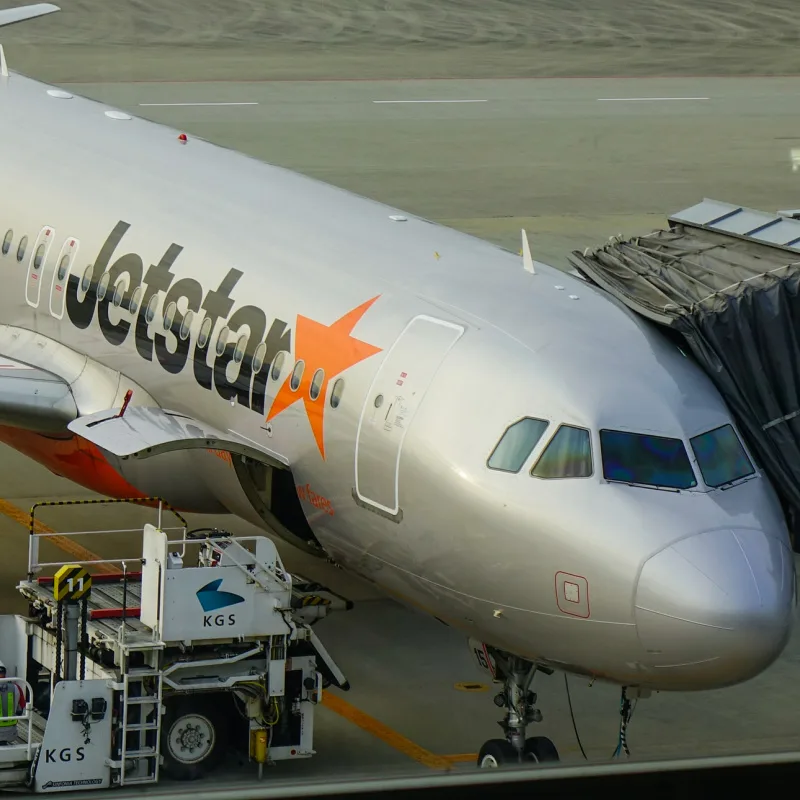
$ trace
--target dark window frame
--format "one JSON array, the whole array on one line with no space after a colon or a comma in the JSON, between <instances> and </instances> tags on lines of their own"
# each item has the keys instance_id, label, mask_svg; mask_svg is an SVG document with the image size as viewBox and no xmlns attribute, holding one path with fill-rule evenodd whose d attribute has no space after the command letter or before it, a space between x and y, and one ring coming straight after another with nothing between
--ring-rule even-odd
<instances>
[{"instance_id":1,"label":"dark window frame","mask_svg":"<svg viewBox=\"0 0 800 800\"><path fill-rule=\"evenodd\" d=\"M760 473L751 455L748 451L742 438L732 423L728 422L708 430L689 438L689 445L693 455L704 484L709 488L714 489L755 477ZM725 428L730 428L750 468L750 472L717 484L713 484L708 481L706 477L699 457L693 443L695 440L717 432Z\"/></svg>"},{"instance_id":2,"label":"dark window frame","mask_svg":"<svg viewBox=\"0 0 800 800\"><path fill-rule=\"evenodd\" d=\"M598 437L600 444L600 460L602 467L603 479L609 482L639 487L671 491L686 491L697 488L699 484L697 473L693 467L686 441L682 438L638 431L631 431L609 428L603 428L598 431ZM606 473L605 452L603 445L603 432L614 434L620 434L628 436L663 440L669 442L677 442L681 444L688 468L693 481L687 486L674 486L650 482L609 477Z\"/></svg>"},{"instance_id":3,"label":"dark window frame","mask_svg":"<svg viewBox=\"0 0 800 800\"><path fill-rule=\"evenodd\" d=\"M501 472L508 474L518 474L522 469L536 448L542 440L552 423L550 420L526 415L518 419L506 427L492 450L486 461L486 467L492 471ZM535 442L532 443L525 457L516 470L503 468L496 466L492 466L491 462L505 438L512 429L526 421L529 420L540 423L544 423L544 426Z\"/></svg>"},{"instance_id":4,"label":"dark window frame","mask_svg":"<svg viewBox=\"0 0 800 800\"><path fill-rule=\"evenodd\" d=\"M550 438L536 461L532 466L529 475L540 480L581 480L593 477L595 473L595 457L591 429L582 426L566 423L560 423ZM549 476L536 475L535 470L547 453L562 429L569 428L580 431L586 434L589 444L589 454L590 470L588 474L576 476L571 475Z\"/></svg>"}]
</instances>

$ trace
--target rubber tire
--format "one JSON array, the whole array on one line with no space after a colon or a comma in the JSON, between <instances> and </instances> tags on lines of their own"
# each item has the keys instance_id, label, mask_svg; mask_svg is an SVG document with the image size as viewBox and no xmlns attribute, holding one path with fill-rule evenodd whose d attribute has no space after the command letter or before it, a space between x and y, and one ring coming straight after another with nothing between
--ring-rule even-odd
<instances>
[{"instance_id":1,"label":"rubber tire","mask_svg":"<svg viewBox=\"0 0 800 800\"><path fill-rule=\"evenodd\" d=\"M224 753L225 743L228 739L228 724L226 719L224 703L220 702L221 698L219 694L211 695L177 696L165 701L166 710L162 720L161 749L163 757L162 769L165 775L171 779L185 781L197 780L205 776L216 767ZM202 761L191 764L183 763L171 755L168 743L170 731L175 723L186 715L203 715L214 729L215 741L211 751Z\"/></svg>"},{"instance_id":2,"label":"rubber tire","mask_svg":"<svg viewBox=\"0 0 800 800\"><path fill-rule=\"evenodd\" d=\"M525 740L524 749L524 758L528 761L532 761L536 763L551 763L560 761L558 752L553 742L548 737L531 737Z\"/></svg>"},{"instance_id":3,"label":"rubber tire","mask_svg":"<svg viewBox=\"0 0 800 800\"><path fill-rule=\"evenodd\" d=\"M492 768L499 768L509 764L518 764L518 755L516 750L506 739L494 739L486 742L482 747L479 753L477 761L477 766L482 769Z\"/></svg>"}]
</instances>

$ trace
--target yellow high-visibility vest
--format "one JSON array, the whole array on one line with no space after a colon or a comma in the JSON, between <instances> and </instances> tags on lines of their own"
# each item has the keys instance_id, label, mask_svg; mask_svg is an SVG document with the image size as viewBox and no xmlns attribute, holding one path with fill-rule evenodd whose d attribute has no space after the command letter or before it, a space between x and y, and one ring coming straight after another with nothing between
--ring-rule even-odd
<instances>
[{"instance_id":1,"label":"yellow high-visibility vest","mask_svg":"<svg viewBox=\"0 0 800 800\"><path fill-rule=\"evenodd\" d=\"M0 689L0 727L11 727L18 722L14 719L8 719L15 716L16 708L16 692L13 684L7 684Z\"/></svg>"}]
</instances>

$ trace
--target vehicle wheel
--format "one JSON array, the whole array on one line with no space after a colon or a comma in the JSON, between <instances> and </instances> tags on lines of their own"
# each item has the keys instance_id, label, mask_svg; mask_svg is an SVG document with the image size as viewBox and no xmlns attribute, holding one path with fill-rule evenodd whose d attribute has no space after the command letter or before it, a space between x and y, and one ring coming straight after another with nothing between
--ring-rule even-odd
<instances>
[{"instance_id":1,"label":"vehicle wheel","mask_svg":"<svg viewBox=\"0 0 800 800\"><path fill-rule=\"evenodd\" d=\"M486 741L479 753L477 763L478 767L482 769L491 768L498 768L510 763L517 763L518 759L517 752L507 740L497 739Z\"/></svg>"},{"instance_id":2,"label":"vehicle wheel","mask_svg":"<svg viewBox=\"0 0 800 800\"><path fill-rule=\"evenodd\" d=\"M227 726L225 722L224 704L220 704L218 695L202 697L197 695L193 697L183 696L177 697L165 703L166 707L162 725L162 754L164 758L163 769L168 777L178 780L193 780L203 777L218 763L224 751L224 744L227 739Z\"/></svg>"},{"instance_id":3,"label":"vehicle wheel","mask_svg":"<svg viewBox=\"0 0 800 800\"><path fill-rule=\"evenodd\" d=\"M558 762L560 759L556 748L553 742L547 737L532 737L525 740L524 755L525 759L531 761L539 763Z\"/></svg>"}]
</instances>

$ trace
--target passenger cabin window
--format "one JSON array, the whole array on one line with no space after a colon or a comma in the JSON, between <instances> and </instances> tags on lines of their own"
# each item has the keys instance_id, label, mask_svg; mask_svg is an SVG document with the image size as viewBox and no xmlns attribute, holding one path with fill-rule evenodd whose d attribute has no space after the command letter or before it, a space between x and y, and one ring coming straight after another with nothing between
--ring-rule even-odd
<instances>
[{"instance_id":1,"label":"passenger cabin window","mask_svg":"<svg viewBox=\"0 0 800 800\"><path fill-rule=\"evenodd\" d=\"M716 488L754 474L755 470L732 426L728 424L692 438L690 442L704 480L709 487Z\"/></svg>"},{"instance_id":2,"label":"passenger cabin window","mask_svg":"<svg viewBox=\"0 0 800 800\"><path fill-rule=\"evenodd\" d=\"M547 421L540 419L526 417L514 423L506 429L491 454L486 465L493 470L516 473L520 470L549 425Z\"/></svg>"},{"instance_id":3,"label":"passenger cabin window","mask_svg":"<svg viewBox=\"0 0 800 800\"><path fill-rule=\"evenodd\" d=\"M610 430L600 430L604 477L608 480L671 489L686 489L696 486L697 482L683 442L679 439Z\"/></svg>"},{"instance_id":4,"label":"passenger cabin window","mask_svg":"<svg viewBox=\"0 0 800 800\"><path fill-rule=\"evenodd\" d=\"M248 336L244 333L238 340L234 350L233 357L234 363L241 363L245 354L248 341Z\"/></svg>"},{"instance_id":5,"label":"passenger cabin window","mask_svg":"<svg viewBox=\"0 0 800 800\"><path fill-rule=\"evenodd\" d=\"M153 294L150 299L145 309L145 319L148 324L152 322L155 317L156 307L158 306L159 300L158 294Z\"/></svg>"},{"instance_id":6,"label":"passenger cabin window","mask_svg":"<svg viewBox=\"0 0 800 800\"><path fill-rule=\"evenodd\" d=\"M183 318L179 331L180 339L185 340L189 337L194 316L194 312L188 309Z\"/></svg>"},{"instance_id":7,"label":"passenger cabin window","mask_svg":"<svg viewBox=\"0 0 800 800\"><path fill-rule=\"evenodd\" d=\"M23 236L19 244L17 251L17 261L22 262L24 258L28 242L28 236Z\"/></svg>"},{"instance_id":8,"label":"passenger cabin window","mask_svg":"<svg viewBox=\"0 0 800 800\"><path fill-rule=\"evenodd\" d=\"M252 364L252 370L253 374L259 373L263 366L267 348L266 342L261 342L256 348L253 355Z\"/></svg>"},{"instance_id":9,"label":"passenger cabin window","mask_svg":"<svg viewBox=\"0 0 800 800\"><path fill-rule=\"evenodd\" d=\"M296 361L296 363L291 375L290 384L290 389L293 391L297 391L300 385L305 365L303 360Z\"/></svg>"},{"instance_id":10,"label":"passenger cabin window","mask_svg":"<svg viewBox=\"0 0 800 800\"><path fill-rule=\"evenodd\" d=\"M90 289L93 272L93 265L89 264L86 268L82 276L81 283L81 289L85 294Z\"/></svg>"},{"instance_id":11,"label":"passenger cabin window","mask_svg":"<svg viewBox=\"0 0 800 800\"><path fill-rule=\"evenodd\" d=\"M142 287L138 286L134 291L129 302L129 312L134 315L136 314L139 308L139 304L141 300L142 294Z\"/></svg>"},{"instance_id":12,"label":"passenger cabin window","mask_svg":"<svg viewBox=\"0 0 800 800\"><path fill-rule=\"evenodd\" d=\"M97 286L96 294L98 301L102 301L105 297L107 292L110 280L110 276L109 273L105 273L100 280Z\"/></svg>"},{"instance_id":13,"label":"passenger cabin window","mask_svg":"<svg viewBox=\"0 0 800 800\"><path fill-rule=\"evenodd\" d=\"M224 353L228 342L229 332L229 328L226 326L219 331L216 346L216 354L221 357Z\"/></svg>"},{"instance_id":14,"label":"passenger cabin window","mask_svg":"<svg viewBox=\"0 0 800 800\"><path fill-rule=\"evenodd\" d=\"M165 331L169 331L172 327L177 310L177 304L175 301L171 301L167 306L163 319L163 327Z\"/></svg>"},{"instance_id":15,"label":"passenger cabin window","mask_svg":"<svg viewBox=\"0 0 800 800\"><path fill-rule=\"evenodd\" d=\"M287 355L285 351L279 351L275 356L271 370L271 379L276 382L281 376L283 368Z\"/></svg>"},{"instance_id":16,"label":"passenger cabin window","mask_svg":"<svg viewBox=\"0 0 800 800\"><path fill-rule=\"evenodd\" d=\"M309 396L312 401L316 401L320 395L322 384L324 380L324 369L317 369L313 375L309 390Z\"/></svg>"},{"instance_id":17,"label":"passenger cabin window","mask_svg":"<svg viewBox=\"0 0 800 800\"><path fill-rule=\"evenodd\" d=\"M588 430L567 425L561 425L531 471L532 476L545 479L590 477L592 473L592 457L590 436Z\"/></svg>"},{"instance_id":18,"label":"passenger cabin window","mask_svg":"<svg viewBox=\"0 0 800 800\"><path fill-rule=\"evenodd\" d=\"M10 249L12 243L13 235L13 230L9 229L6 233L2 245L2 254L7 255Z\"/></svg>"},{"instance_id":19,"label":"passenger cabin window","mask_svg":"<svg viewBox=\"0 0 800 800\"><path fill-rule=\"evenodd\" d=\"M121 305L125 291L125 278L120 278L115 284L112 299L112 305L118 309ZM63 257L68 259L68 256ZM60 266L59 268L59 275L60 273ZM59 279L63 281L63 278Z\"/></svg>"},{"instance_id":20,"label":"passenger cabin window","mask_svg":"<svg viewBox=\"0 0 800 800\"><path fill-rule=\"evenodd\" d=\"M330 406L335 409L339 406L344 388L344 381L342 378L338 378L334 383L330 398Z\"/></svg>"},{"instance_id":21,"label":"passenger cabin window","mask_svg":"<svg viewBox=\"0 0 800 800\"><path fill-rule=\"evenodd\" d=\"M213 323L211 319L207 317L203 321L200 328L197 343L198 347L202 349L206 347L211 333Z\"/></svg>"}]
</instances>

